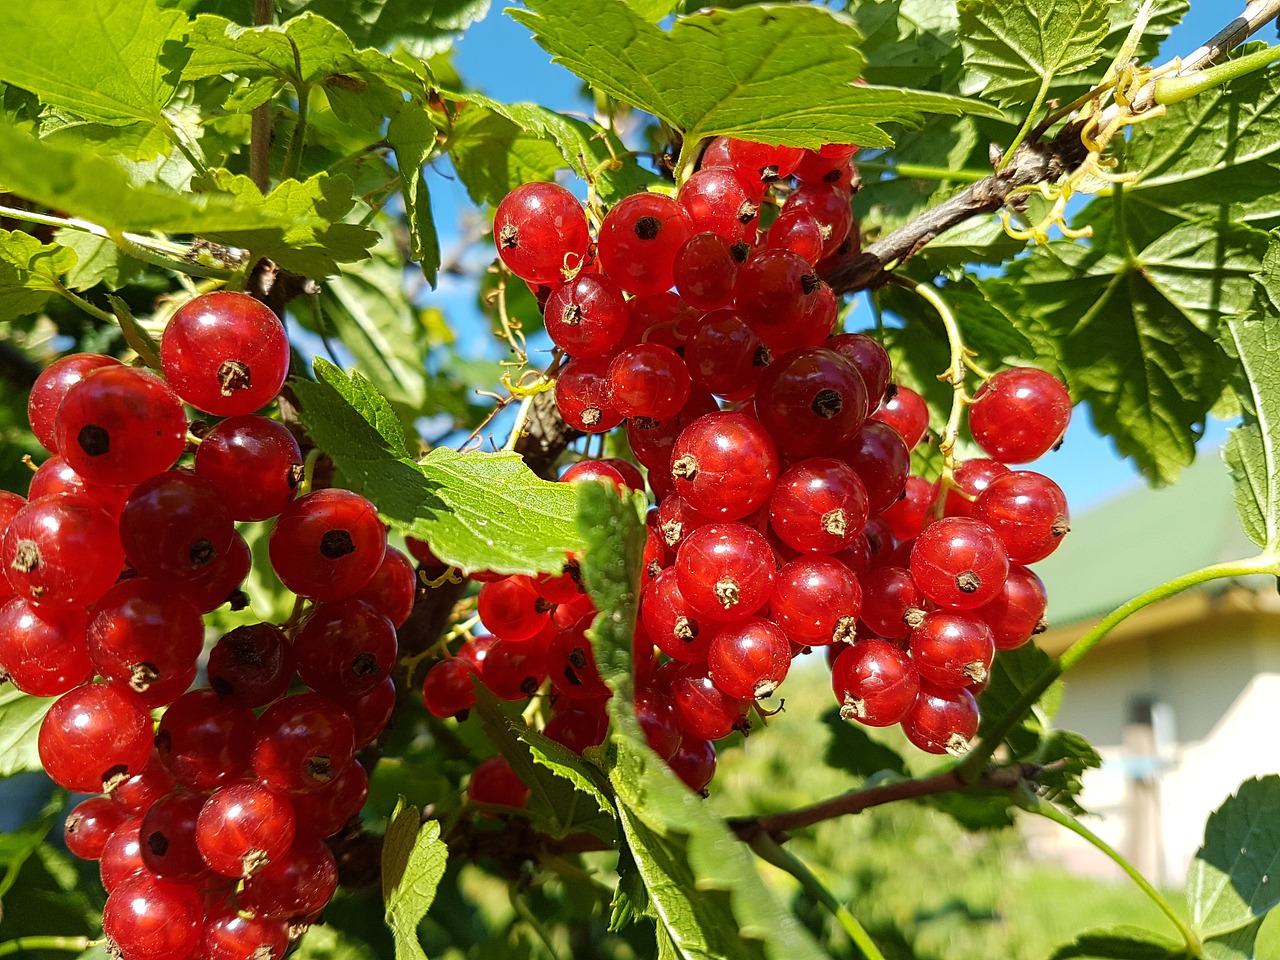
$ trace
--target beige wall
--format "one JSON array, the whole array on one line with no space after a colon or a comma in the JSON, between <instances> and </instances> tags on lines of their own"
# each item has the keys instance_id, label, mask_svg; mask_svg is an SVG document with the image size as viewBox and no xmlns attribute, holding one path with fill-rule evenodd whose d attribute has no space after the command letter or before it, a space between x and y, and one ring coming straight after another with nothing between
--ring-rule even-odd
<instances>
[{"instance_id":1,"label":"beige wall","mask_svg":"<svg viewBox=\"0 0 1280 960\"><path fill-rule=\"evenodd\" d=\"M1128 630L1128 636L1095 649L1068 674L1063 703L1053 725L1083 733L1103 754L1104 767L1086 776L1083 805L1101 816L1087 821L1095 832L1126 853L1136 853L1155 880L1179 885L1202 838L1205 818L1247 778L1280 771L1280 738L1273 735L1280 722L1280 614L1231 604L1204 607L1200 616L1145 633ZM1164 758L1168 764L1155 779L1151 804L1160 823L1127 823L1134 794L1128 774L1138 768L1123 755L1122 738L1132 701L1145 695L1169 707L1176 739ZM1112 873L1110 862L1067 831L1034 826L1028 838L1036 852L1061 859L1071 868L1090 873Z\"/></svg>"}]
</instances>

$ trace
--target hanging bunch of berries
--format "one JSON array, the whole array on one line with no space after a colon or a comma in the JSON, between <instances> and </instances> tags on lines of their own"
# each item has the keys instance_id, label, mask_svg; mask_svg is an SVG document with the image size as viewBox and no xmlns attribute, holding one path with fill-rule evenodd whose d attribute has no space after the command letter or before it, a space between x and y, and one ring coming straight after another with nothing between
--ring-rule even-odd
<instances>
[{"instance_id":1,"label":"hanging bunch of berries","mask_svg":"<svg viewBox=\"0 0 1280 960\"><path fill-rule=\"evenodd\" d=\"M613 205L593 235L585 210L571 192L553 183L528 183L511 192L497 208L493 233L501 262L539 295L548 334L565 356L557 371L555 401L568 425L592 435L625 425L628 444L653 496L635 649L636 709L651 745L694 790L704 790L715 772L714 742L747 727L751 710L778 691L797 655L825 646L837 700L846 719L880 727L899 723L913 744L931 753L964 753L979 725L975 695L985 687L996 650L1015 649L1043 627L1046 592L1029 565L1052 553L1068 529L1066 500L1052 479L1009 465L1032 462L1062 441L1071 402L1057 378L1029 367L1004 370L983 383L968 408L970 433L989 457L951 463L944 482L911 475L911 451L928 432L928 409L919 393L894 383L889 355L873 337L839 330L838 299L821 277L827 267L859 246L849 198L858 181L851 145L802 150L719 138L674 196L645 192ZM478 617L489 631L431 670L423 688L428 709L439 716L455 716L471 707L473 673L504 700L527 699L549 678L556 695L546 733L577 750L603 741L607 697L583 633L594 612L569 569L559 578L508 577L481 586ZM621 488L646 489L636 465L617 459L576 463L562 479L606 478ZM779 211L767 229L761 227L761 209L772 203ZM523 801L518 780L500 802Z\"/></svg>"},{"instance_id":2,"label":"hanging bunch of berries","mask_svg":"<svg viewBox=\"0 0 1280 960\"><path fill-rule=\"evenodd\" d=\"M379 735L392 712L398 627L411 612L416 586L412 562L392 546L372 504L348 490L300 490L304 466L298 443L283 425L257 413L281 391L291 356L283 324L268 308L245 294L218 292L192 300L175 313L159 344L163 377L101 355L78 353L45 369L29 396L31 429L51 455L32 476L28 499L0 492L0 672L21 691L56 698L40 726L38 744L42 765L58 786L100 795L79 803L66 822L66 844L77 856L98 861L108 897L103 920L109 948L123 957L157 960L195 956L213 960L280 958L290 940L327 905L338 883L335 859L323 840L340 832L363 806L369 782L354 753ZM306 612L283 624L242 625L216 640L207 658L205 685L192 690L205 642L205 615L229 603L243 607L242 585L252 565L243 525L271 521L270 565ZM190 425L185 403L219 420Z\"/></svg>"}]
</instances>

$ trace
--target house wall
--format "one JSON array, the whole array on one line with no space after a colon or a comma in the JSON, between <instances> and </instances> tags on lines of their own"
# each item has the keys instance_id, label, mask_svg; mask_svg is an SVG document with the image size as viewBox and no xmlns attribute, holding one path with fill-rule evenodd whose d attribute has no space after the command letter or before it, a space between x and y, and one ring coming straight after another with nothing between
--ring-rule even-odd
<instances>
[{"instance_id":1,"label":"house wall","mask_svg":"<svg viewBox=\"0 0 1280 960\"><path fill-rule=\"evenodd\" d=\"M1280 771L1280 738L1271 735L1280 721L1280 614L1264 611L1209 611L1207 616L1096 648L1070 672L1055 726L1084 733L1104 757L1103 768L1086 775L1082 805L1100 816L1086 821L1097 834L1130 857L1149 877L1167 883L1180 884L1203 836L1204 820L1247 778ZM1028 838L1034 850L1085 873L1118 874L1111 862L1074 835L1046 824L1031 827ZM1156 711L1157 758L1134 756L1134 746L1144 732L1128 724L1132 703L1144 697L1164 706Z\"/></svg>"}]
</instances>

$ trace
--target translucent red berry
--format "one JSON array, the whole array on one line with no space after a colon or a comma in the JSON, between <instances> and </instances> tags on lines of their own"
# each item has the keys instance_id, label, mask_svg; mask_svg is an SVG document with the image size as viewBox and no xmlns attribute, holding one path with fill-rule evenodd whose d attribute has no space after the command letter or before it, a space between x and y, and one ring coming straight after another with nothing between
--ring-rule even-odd
<instances>
[{"instance_id":1,"label":"translucent red berry","mask_svg":"<svg viewBox=\"0 0 1280 960\"><path fill-rule=\"evenodd\" d=\"M1070 419L1071 401L1065 386L1053 375L1035 368L1017 367L995 373L977 392L968 410L969 426L975 440L991 457L1003 463L1025 463L1038 459L1061 441Z\"/></svg>"},{"instance_id":2,"label":"translucent red berry","mask_svg":"<svg viewBox=\"0 0 1280 960\"><path fill-rule=\"evenodd\" d=\"M200 811L196 829L196 840L201 854L210 867L223 876L239 878L251 877L281 858L288 852L295 834L294 809L284 794L259 781L243 780L226 785L207 800Z\"/></svg>"},{"instance_id":3,"label":"translucent red berry","mask_svg":"<svg viewBox=\"0 0 1280 960\"><path fill-rule=\"evenodd\" d=\"M1005 548L990 526L977 520L956 517L942 519L930 525L917 537L910 559L911 574L923 593L939 605L955 609L973 609L991 601L998 595L1008 575L1009 562Z\"/></svg>"},{"instance_id":4,"label":"translucent red berry","mask_svg":"<svg viewBox=\"0 0 1280 960\"><path fill-rule=\"evenodd\" d=\"M585 213L580 202L568 190L553 183L534 182L521 185L510 192L499 204L495 213L493 232L500 260L518 277L532 283L551 283L562 279L562 272L577 270L585 259L590 239Z\"/></svg>"},{"instance_id":5,"label":"translucent red berry","mask_svg":"<svg viewBox=\"0 0 1280 960\"><path fill-rule=\"evenodd\" d=\"M763 699L772 696L789 671L791 663L791 645L783 631L768 619L752 618L740 623L729 624L717 633L710 646L707 660L710 677L716 687L729 696L739 700Z\"/></svg>"},{"instance_id":6,"label":"translucent red berry","mask_svg":"<svg viewBox=\"0 0 1280 960\"><path fill-rule=\"evenodd\" d=\"M106 792L115 784L141 770L152 751L152 722L148 710L137 695L114 684L90 684L73 690L57 699L41 722L38 738L38 748L42 766L54 782L66 789L86 793Z\"/></svg>"},{"instance_id":7,"label":"translucent red berry","mask_svg":"<svg viewBox=\"0 0 1280 960\"><path fill-rule=\"evenodd\" d=\"M832 683L842 718L855 720L870 726L887 726L901 721L915 704L920 687L919 674L909 655L896 645L885 640L866 639L841 650L832 667Z\"/></svg>"},{"instance_id":8,"label":"translucent red berry","mask_svg":"<svg viewBox=\"0 0 1280 960\"><path fill-rule=\"evenodd\" d=\"M631 294L656 294L673 286L673 265L679 249L695 231L693 220L680 203L670 197L655 193L639 193L621 200L609 211L601 225L598 238L598 257L604 270L618 285Z\"/></svg>"},{"instance_id":9,"label":"translucent red berry","mask_svg":"<svg viewBox=\"0 0 1280 960\"><path fill-rule=\"evenodd\" d=\"M271 565L286 587L296 594L318 600L340 599L356 593L372 579L382 561L386 546L386 530L373 505L366 499L352 492L336 489L322 489L290 502L281 513L270 535L269 550Z\"/></svg>"},{"instance_id":10,"label":"translucent red berry","mask_svg":"<svg viewBox=\"0 0 1280 960\"><path fill-rule=\"evenodd\" d=\"M58 453L55 425L57 412L68 390L91 372L105 366L118 366L121 362L112 357L93 353L76 353L59 359L44 369L37 378L31 389L27 402L28 416L32 431L43 447L52 453Z\"/></svg>"},{"instance_id":11,"label":"translucent red berry","mask_svg":"<svg viewBox=\"0 0 1280 960\"><path fill-rule=\"evenodd\" d=\"M202 440L196 451L194 462L196 475L212 483L222 495L226 509L235 521L261 521L277 516L292 498L300 477L303 459L297 442L287 428L272 420L258 416L235 416L218 423Z\"/></svg>"}]
</instances>

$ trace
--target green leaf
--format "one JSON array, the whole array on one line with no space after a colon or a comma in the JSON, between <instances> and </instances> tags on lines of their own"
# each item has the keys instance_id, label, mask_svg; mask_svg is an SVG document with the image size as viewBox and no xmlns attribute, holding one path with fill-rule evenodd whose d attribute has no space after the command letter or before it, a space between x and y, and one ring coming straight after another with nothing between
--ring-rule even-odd
<instances>
[{"instance_id":1,"label":"green leaf","mask_svg":"<svg viewBox=\"0 0 1280 960\"><path fill-rule=\"evenodd\" d=\"M290 227L285 213L263 209L262 201L241 203L224 194L196 194L167 189L158 183L134 184L126 168L103 156L50 146L0 123L0 183L5 190L46 206L115 230L142 232L155 231L206 234L218 232Z\"/></svg>"},{"instance_id":2,"label":"green leaf","mask_svg":"<svg viewBox=\"0 0 1280 960\"><path fill-rule=\"evenodd\" d=\"M1041 0L1012 4L998 0L961 0L959 33L964 46L966 71L965 92L994 98L1003 106L1030 102L1047 90L1055 76L1067 76L1092 64L1102 53L1101 44L1109 29L1108 5L1100 0Z\"/></svg>"},{"instance_id":3,"label":"green leaf","mask_svg":"<svg viewBox=\"0 0 1280 960\"><path fill-rule=\"evenodd\" d=\"M822 721L831 735L823 755L823 761L827 766L848 772L859 777L869 777L886 770L905 776L907 772L905 761L897 752L871 737L863 726L852 721L846 721L840 715L839 708L832 708L823 714Z\"/></svg>"},{"instance_id":4,"label":"green leaf","mask_svg":"<svg viewBox=\"0 0 1280 960\"><path fill-rule=\"evenodd\" d=\"M538 829L556 838L562 838L573 833L587 832L607 842L613 842L617 835L617 817L603 774L567 748L532 729L519 717L508 717L496 697L477 679L476 684L476 710L490 739L531 792L526 810Z\"/></svg>"},{"instance_id":5,"label":"green leaf","mask_svg":"<svg viewBox=\"0 0 1280 960\"><path fill-rule=\"evenodd\" d=\"M45 0L39 4L7 3L0 6L0 79L36 93L45 104L65 109L85 118L109 124L138 120L162 123L161 112L175 92L187 51L182 42L189 21L180 11L164 10L151 0Z\"/></svg>"},{"instance_id":6,"label":"green leaf","mask_svg":"<svg viewBox=\"0 0 1280 960\"><path fill-rule=\"evenodd\" d=\"M504 573L562 572L566 552L580 552L584 545L576 527L574 486L539 480L516 453L462 453L438 447L419 463L410 457L403 429L390 406L357 371L349 374L317 357L314 368L320 382L291 381L302 406L302 420L310 435L333 459L350 486L374 502L383 518L400 532L428 541L439 558L466 570L488 569Z\"/></svg>"},{"instance_id":7,"label":"green leaf","mask_svg":"<svg viewBox=\"0 0 1280 960\"><path fill-rule=\"evenodd\" d=\"M918 125L926 113L994 113L987 105L960 97L902 89L854 85L866 61L856 49L862 37L849 19L812 6L753 6L734 11L710 11L678 19L669 33L640 18L621 0L531 0L528 10L511 9L510 15L533 30L537 42L563 64L594 87L622 101L652 113L683 132L690 143L718 135L815 148L823 143L853 143L880 148L892 144L884 124Z\"/></svg>"},{"instance_id":8,"label":"green leaf","mask_svg":"<svg viewBox=\"0 0 1280 960\"><path fill-rule=\"evenodd\" d=\"M1088 813L1077 800L1083 789L1083 775L1087 770L1101 768L1101 757L1090 743L1081 735L1070 731L1052 730L1044 738L1039 746L1030 757L1031 762L1049 768L1038 775L1042 795L1048 800L1064 807L1079 816Z\"/></svg>"},{"instance_id":9,"label":"green leaf","mask_svg":"<svg viewBox=\"0 0 1280 960\"><path fill-rule=\"evenodd\" d=\"M65 803L65 794L56 791L42 811L19 828L5 833L0 833L0 902L4 899L17 881L20 870L29 857L36 852L48 835L55 822L59 822Z\"/></svg>"},{"instance_id":10,"label":"green leaf","mask_svg":"<svg viewBox=\"0 0 1280 960\"><path fill-rule=\"evenodd\" d=\"M201 14L192 24L188 40L192 53L183 71L184 79L199 79L226 74L251 79L272 78L280 85L290 85L300 92L312 87L332 82L346 86L366 84L372 80L385 81L407 91L421 90L422 84L415 73L386 55L371 49L358 50L346 34L323 16L308 12L279 25L242 27L222 17Z\"/></svg>"},{"instance_id":11,"label":"green leaf","mask_svg":"<svg viewBox=\"0 0 1280 960\"><path fill-rule=\"evenodd\" d=\"M578 528L585 544L585 550L579 559L583 581L597 609L601 612L589 631L597 667L606 683L622 698L630 700L633 675L632 642L637 615L646 530L645 519L646 499L640 494L620 498L612 487L599 483L576 483Z\"/></svg>"},{"instance_id":12,"label":"green leaf","mask_svg":"<svg viewBox=\"0 0 1280 960\"><path fill-rule=\"evenodd\" d=\"M368 944L354 937L347 936L330 924L311 925L298 943L296 951L290 955L297 960L380 960L377 952Z\"/></svg>"},{"instance_id":13,"label":"green leaf","mask_svg":"<svg viewBox=\"0 0 1280 960\"><path fill-rule=\"evenodd\" d=\"M1206 939L1203 945L1204 960L1256 960L1258 955L1256 942L1265 918L1260 918L1248 925L1223 936Z\"/></svg>"},{"instance_id":14,"label":"green leaf","mask_svg":"<svg viewBox=\"0 0 1280 960\"><path fill-rule=\"evenodd\" d=\"M1280 311L1267 316L1230 317L1226 324L1232 351L1240 362L1248 390L1244 422L1231 430L1222 454L1233 476L1236 509L1247 534L1258 546L1273 552L1280 550L1280 328ZM1271 260L1280 261L1280 238L1276 239Z\"/></svg>"},{"instance_id":15,"label":"green leaf","mask_svg":"<svg viewBox=\"0 0 1280 960\"><path fill-rule=\"evenodd\" d=\"M43 244L35 237L25 232L0 230L0 321L7 321L38 312L60 285L59 278L75 267L77 260L75 251L57 243Z\"/></svg>"},{"instance_id":16,"label":"green leaf","mask_svg":"<svg viewBox=\"0 0 1280 960\"><path fill-rule=\"evenodd\" d=\"M485 16L490 6L490 0L279 0L278 7L289 15L307 10L326 18L344 30L356 44L380 48L401 47L413 57L425 58L448 47L454 34Z\"/></svg>"},{"instance_id":17,"label":"green leaf","mask_svg":"<svg viewBox=\"0 0 1280 960\"><path fill-rule=\"evenodd\" d=\"M285 180L265 197L247 176L231 174L224 170L214 170L207 179L207 185L232 196L242 207L258 211L264 220L288 224L284 229L224 229L207 232L213 240L250 249L255 256L270 258L284 268L315 279L338 273L337 263L366 259L379 234L357 224L341 222L355 205L354 185L348 177L319 173L305 181Z\"/></svg>"},{"instance_id":18,"label":"green leaf","mask_svg":"<svg viewBox=\"0 0 1280 960\"><path fill-rule=\"evenodd\" d=\"M122 253L117 245L109 239L71 228L61 228L54 233L58 242L73 251L77 257L76 265L65 275L64 282L69 289L77 291L87 290L101 283L111 290L117 290L136 279L144 267L141 262Z\"/></svg>"},{"instance_id":19,"label":"green leaf","mask_svg":"<svg viewBox=\"0 0 1280 960\"><path fill-rule=\"evenodd\" d=\"M396 960L427 960L417 935L417 925L430 909L449 857L447 847L440 838L440 822L433 819L422 825L417 807L407 805L402 797L391 817L384 838L382 856L382 887L386 920L394 936Z\"/></svg>"},{"instance_id":20,"label":"green leaf","mask_svg":"<svg viewBox=\"0 0 1280 960\"><path fill-rule=\"evenodd\" d=\"M387 130L387 139L395 152L410 234L410 259L418 261L429 284L435 287L441 256L440 247L432 214L429 190L423 167L435 146L436 129L427 110L408 103L392 118Z\"/></svg>"},{"instance_id":21,"label":"green leaf","mask_svg":"<svg viewBox=\"0 0 1280 960\"><path fill-rule=\"evenodd\" d=\"M1052 662L1046 653L1034 644L1028 643L1014 650L998 651L991 670L989 684L978 700L982 718L979 735L985 738L991 726L1007 712L1052 666ZM1057 682L1043 695L1036 708L1006 736L1005 740L1016 758L1027 757L1036 750L1047 726L1047 721L1055 713L1061 698L1062 688L1061 682Z\"/></svg>"},{"instance_id":22,"label":"green leaf","mask_svg":"<svg viewBox=\"0 0 1280 960\"><path fill-rule=\"evenodd\" d=\"M568 168L581 179L594 178L598 195L605 204L643 190L660 179L656 175L641 168L615 135L598 126L533 103L505 104L475 93L442 93L447 98L466 106L459 111L449 138L449 154L473 201L495 205L516 185L535 180L551 180L556 170Z\"/></svg>"},{"instance_id":23,"label":"green leaf","mask_svg":"<svg viewBox=\"0 0 1280 960\"><path fill-rule=\"evenodd\" d=\"M1072 943L1061 946L1052 956L1050 960L1075 960L1079 958L1097 958L1101 960L1181 960L1188 956L1182 943L1134 926L1123 925L1086 932L1077 937Z\"/></svg>"},{"instance_id":24,"label":"green leaf","mask_svg":"<svg viewBox=\"0 0 1280 960\"><path fill-rule=\"evenodd\" d=\"M624 834L663 932L670 940L671 956L683 958L768 958L772 960L817 960L825 956L796 918L779 903L772 889L763 883L747 846L736 839L722 820L698 797L681 784L665 763L649 750L630 707L617 696L609 703L614 722L615 764L610 775L619 799L619 812Z\"/></svg>"},{"instance_id":25,"label":"green leaf","mask_svg":"<svg viewBox=\"0 0 1280 960\"><path fill-rule=\"evenodd\" d=\"M1272 775L1263 778L1248 780L1209 817L1206 824L1204 842L1192 863L1187 878L1187 892L1193 928L1204 937L1218 936L1247 927L1280 903L1280 776Z\"/></svg>"},{"instance_id":26,"label":"green leaf","mask_svg":"<svg viewBox=\"0 0 1280 960\"><path fill-rule=\"evenodd\" d=\"M13 688L0 691L0 777L6 777L22 771L43 769L37 747L37 739L40 725L45 715L54 702L54 698L40 698L27 695Z\"/></svg>"},{"instance_id":27,"label":"green leaf","mask_svg":"<svg viewBox=\"0 0 1280 960\"><path fill-rule=\"evenodd\" d=\"M109 295L107 299L120 327L126 342L143 361L149 367L155 370L161 369L159 348L151 336L137 321L127 303L118 296Z\"/></svg>"},{"instance_id":28,"label":"green leaf","mask_svg":"<svg viewBox=\"0 0 1280 960\"><path fill-rule=\"evenodd\" d=\"M1252 274L1258 272L1267 236L1247 227L1205 222L1181 224L1130 253L1127 245L1136 240L1126 234L1139 227L1121 216L1096 236L1092 246L1063 241L1036 248L1028 258L1011 263L1007 276L1019 292L1023 311L1040 330L1040 335L1057 343L1063 372L1076 400L1088 400L1096 429L1114 438L1120 454L1133 458L1143 473L1155 483L1170 483L1194 457L1194 444L1227 379L1229 362L1216 340L1223 317L1249 312L1253 298Z\"/></svg>"}]
</instances>

